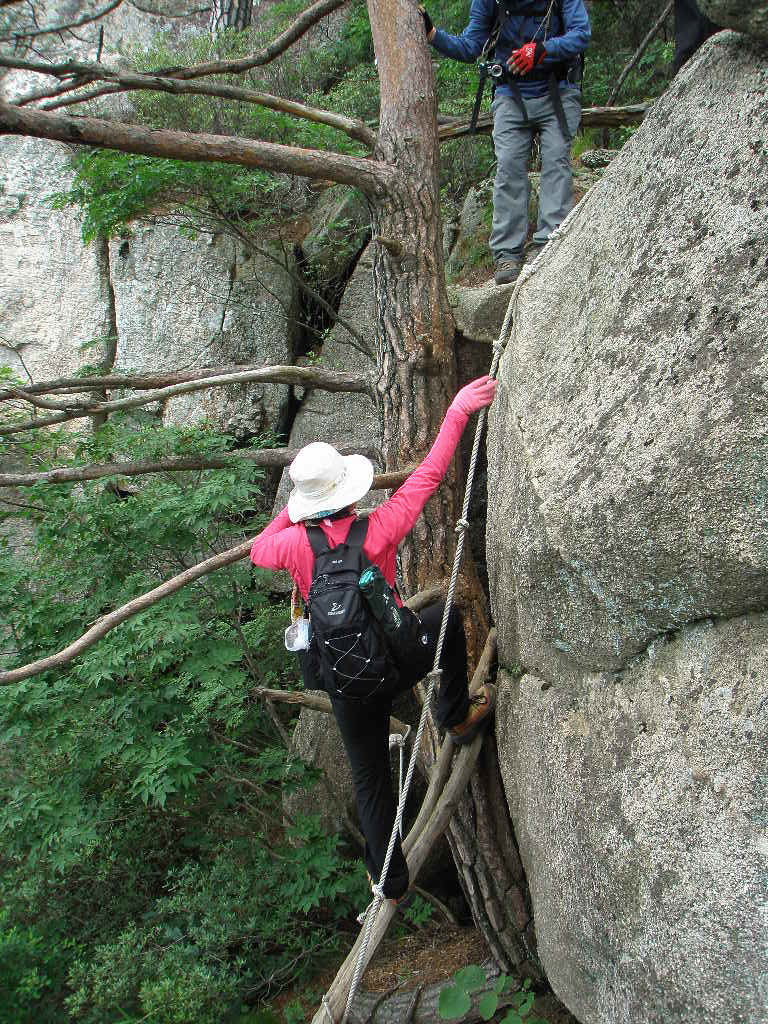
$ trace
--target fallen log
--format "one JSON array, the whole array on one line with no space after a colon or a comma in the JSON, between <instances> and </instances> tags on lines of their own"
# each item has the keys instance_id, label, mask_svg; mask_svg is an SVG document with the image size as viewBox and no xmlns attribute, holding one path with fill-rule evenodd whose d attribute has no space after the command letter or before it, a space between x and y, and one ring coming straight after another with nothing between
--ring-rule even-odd
<instances>
[{"instance_id":1,"label":"fallen log","mask_svg":"<svg viewBox=\"0 0 768 1024\"><path fill-rule=\"evenodd\" d=\"M581 126L585 128L590 127L601 127L605 128L618 127L640 123L651 106L651 102L624 106L606 106L586 108L582 110ZM440 143L469 135L470 120L458 119L439 125L438 132ZM491 113L478 116L476 130L477 134L487 134L492 130L493 120Z\"/></svg>"},{"instance_id":2,"label":"fallen log","mask_svg":"<svg viewBox=\"0 0 768 1024\"><path fill-rule=\"evenodd\" d=\"M351 1010L348 1020L350 1024L434 1024L439 1021L438 1004L440 993L445 986L450 984L450 978L427 985L420 985L415 989L404 990L400 987L392 991L381 994L361 991ZM530 1014L551 1024L576 1024L575 1020L552 994L548 993L536 997ZM462 1018L462 1024L468 1024L485 1019L478 1008L484 995L492 991L501 971L490 959L482 964L486 972L487 983L472 995L470 1008ZM498 1001L498 1012L512 1004L519 984L516 978L509 990L500 995Z\"/></svg>"}]
</instances>

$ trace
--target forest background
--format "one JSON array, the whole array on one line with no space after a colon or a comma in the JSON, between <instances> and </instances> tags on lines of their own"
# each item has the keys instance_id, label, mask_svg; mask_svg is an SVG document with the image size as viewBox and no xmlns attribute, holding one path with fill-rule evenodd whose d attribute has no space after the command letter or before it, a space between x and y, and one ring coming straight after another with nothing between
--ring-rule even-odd
<instances>
[{"instance_id":1,"label":"forest background","mask_svg":"<svg viewBox=\"0 0 768 1024\"><path fill-rule=\"evenodd\" d=\"M353 835L326 835L313 817L286 818L282 798L287 789L314 785L326 799L317 772L290 755L291 711L266 706L258 692L264 688L297 688L296 664L282 647L286 600L271 593L271 578L241 562L186 588L115 630L75 663L4 688L0 727L0 1020L14 1024L80 1021L90 1024L302 1021L317 998L312 979L350 945L368 889ZM26 663L79 637L100 612L117 607L222 546L222 540L253 535L265 524L274 492L274 477L246 461L227 468L152 476L130 489L105 481L60 485L40 484L0 501L0 631L4 669ZM97 150L75 154L75 183L50 203L81 209L85 239L125 234L142 219L174 221L185 232L225 231L257 243L259 231L290 219L300 181L225 164L196 164ZM185 430L160 427L148 413L115 414L96 429L39 431L0 440L0 462L35 471L125 458L145 460L175 455L215 457L239 447L272 447L284 437L230 437L203 426ZM340 32L301 56L290 54L238 82L374 123L378 113L378 82L365 3L355 3ZM351 154L364 151L325 125L297 122L278 112L206 98L135 93L135 119L144 125L206 130L322 148L326 139ZM657 2L595 0L589 6L593 29L584 85L583 106L603 105L625 64L665 5ZM160 37L150 50L132 54L136 69L246 54L276 36L304 6L292 0L271 6L254 30L188 34L181 53ZM453 215L471 186L493 175L493 148L487 135L445 143L441 149L443 218ZM671 17L622 86L621 103L641 102L660 94L671 76ZM478 82L472 67L441 59L436 66L441 114L467 116ZM429 9L436 24L457 32L466 24L466 0L448 0ZM633 129L577 136L572 155L602 143L620 147ZM309 351L321 362L325 320L318 314ZM98 374L107 339L93 339L94 362L82 372ZM295 996L275 1017L269 1005L288 987ZM417 928L430 909L418 903L404 927ZM0 8L0 38L11 15ZM0 379L13 384L11 371L0 366Z\"/></svg>"}]
</instances>

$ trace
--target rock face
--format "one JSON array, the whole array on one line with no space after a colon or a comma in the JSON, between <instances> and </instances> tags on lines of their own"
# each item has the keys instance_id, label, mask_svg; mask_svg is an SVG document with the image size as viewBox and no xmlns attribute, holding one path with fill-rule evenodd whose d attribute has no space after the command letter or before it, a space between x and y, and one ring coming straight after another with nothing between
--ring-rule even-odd
<instances>
[{"instance_id":1,"label":"rock face","mask_svg":"<svg viewBox=\"0 0 768 1024\"><path fill-rule=\"evenodd\" d=\"M768 614L698 624L670 642L658 642L617 676L597 673L559 681L552 686L534 674L502 684L497 722L502 771L533 902L539 950L553 988L582 1023L631 1024L648 1021L681 1024L758 1021L766 1003L760 977L766 935L757 911L765 899L764 859L768 851L764 833L765 783L761 779L765 745L765 681L768 677Z\"/></svg>"},{"instance_id":2,"label":"rock face","mask_svg":"<svg viewBox=\"0 0 768 1024\"><path fill-rule=\"evenodd\" d=\"M698 5L702 12L718 25L751 35L768 42L768 3L751 0L698 0Z\"/></svg>"},{"instance_id":3,"label":"rock face","mask_svg":"<svg viewBox=\"0 0 768 1024\"><path fill-rule=\"evenodd\" d=\"M580 206L563 239L550 244L536 274L521 287L513 336L502 361L500 393L492 411L489 456L488 568L502 664L527 671L518 685L507 678L497 719L508 795L530 881L541 958L558 995L584 1024L758 1020L766 997L758 991L762 939L756 914L758 734L766 728L766 616L768 605L768 410L765 338L768 303L768 72L764 49L744 37L721 32L696 54Z\"/></svg>"},{"instance_id":4,"label":"rock face","mask_svg":"<svg viewBox=\"0 0 768 1024\"><path fill-rule=\"evenodd\" d=\"M262 244L263 257L222 236L183 238L174 226L138 227L130 240L113 239L110 244L110 271L114 291L117 346L115 369L139 371L248 363L269 365L293 363L298 297L286 256L278 246ZM164 421L181 425L208 417L218 428L240 435L282 429L287 409L288 387L256 384L220 389L174 398L164 411Z\"/></svg>"},{"instance_id":5,"label":"rock face","mask_svg":"<svg viewBox=\"0 0 768 1024\"><path fill-rule=\"evenodd\" d=\"M381 447L381 419L374 402L365 395L351 394L340 396L331 403L326 392L308 392L295 418L289 443L292 448L299 448L316 440L325 440L339 447L348 446L363 450L374 460ZM328 369L367 372L373 372L374 366L376 311L371 257L367 249L360 258L344 293L338 316L348 321L360 338L353 338L340 322L335 325L322 347L322 366ZM291 485L286 469L274 504L277 512L285 505ZM382 495L371 495L372 505L378 504ZM366 509L366 498L358 506Z\"/></svg>"},{"instance_id":6,"label":"rock face","mask_svg":"<svg viewBox=\"0 0 768 1024\"><path fill-rule=\"evenodd\" d=\"M107 261L105 247L82 245L79 218L72 212L53 213L48 198L50 194L67 188L69 155L65 146L36 140L0 138L0 166L4 169L0 184L0 341L0 364L9 365L23 381L29 375L38 380L72 374L83 364L97 361L106 348L84 350L82 346L111 334L111 302L105 269Z\"/></svg>"}]
</instances>

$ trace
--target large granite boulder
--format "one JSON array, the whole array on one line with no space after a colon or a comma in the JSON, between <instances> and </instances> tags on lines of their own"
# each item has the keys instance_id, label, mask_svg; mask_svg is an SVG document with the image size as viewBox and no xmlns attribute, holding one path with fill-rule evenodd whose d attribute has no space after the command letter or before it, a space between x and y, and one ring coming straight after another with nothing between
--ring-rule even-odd
<instances>
[{"instance_id":1,"label":"large granite boulder","mask_svg":"<svg viewBox=\"0 0 768 1024\"><path fill-rule=\"evenodd\" d=\"M505 786L531 888L539 951L556 993L584 1024L689 1024L757 1021L764 1014L766 990L760 977L767 934L759 916L758 857L767 853L759 828L760 737L766 729L768 610L768 359L765 352L768 300L768 81L764 50L744 36L720 32L693 57L574 215L562 239L550 243L535 274L521 285L513 334L501 364L499 396L492 410L489 443L488 569L502 665L507 669L497 720Z\"/></svg>"},{"instance_id":2,"label":"large granite boulder","mask_svg":"<svg viewBox=\"0 0 768 1024\"><path fill-rule=\"evenodd\" d=\"M765 904L765 797L764 756L767 734L768 613L700 623L668 641L660 640L619 674L590 673L549 682L532 672L517 680L503 673L497 717L501 769L534 907L538 949L554 990L583 1024L661 1024L744 1024L764 1019L766 926L759 907Z\"/></svg>"},{"instance_id":3,"label":"large granite boulder","mask_svg":"<svg viewBox=\"0 0 768 1024\"><path fill-rule=\"evenodd\" d=\"M702 12L718 25L751 35L768 42L768 3L752 0L698 0L698 5Z\"/></svg>"},{"instance_id":4,"label":"large granite boulder","mask_svg":"<svg viewBox=\"0 0 768 1024\"><path fill-rule=\"evenodd\" d=\"M723 32L699 51L580 207L564 239L551 243L537 273L521 288L514 331L502 363L500 396L491 413L490 475L497 516L488 519L489 546L496 554L491 570L502 653L552 678L574 663L590 669L617 669L659 635L710 615L727 616L764 606L768 592L768 463L763 456L768 417L765 335L768 300L768 156L763 136L768 112L764 56L741 37Z\"/></svg>"}]
</instances>

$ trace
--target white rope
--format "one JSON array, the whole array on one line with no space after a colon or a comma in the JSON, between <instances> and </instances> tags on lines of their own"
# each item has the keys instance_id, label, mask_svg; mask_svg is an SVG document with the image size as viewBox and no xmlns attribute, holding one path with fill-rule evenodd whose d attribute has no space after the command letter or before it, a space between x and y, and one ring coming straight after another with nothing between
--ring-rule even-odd
<instances>
[{"instance_id":1,"label":"white rope","mask_svg":"<svg viewBox=\"0 0 768 1024\"><path fill-rule=\"evenodd\" d=\"M383 890L397 838L402 833L402 818L420 747L421 739L437 681L441 675L440 662L449 617L456 589L466 533L469 526L468 513L481 439L487 415L487 407L483 407L479 413L468 471L462 512L456 526L458 540L438 638L433 668L427 677L429 682L412 749L404 785L401 790L392 830L379 882L371 886L374 897L366 912L361 943L341 1024L347 1024L350 1011L364 968L371 931L380 906L385 898ZM549 246L545 245L535 260L521 271L510 299L498 339L493 345L493 354L489 375L492 380L496 377L501 356L511 331L514 310L521 286L539 269ZM576 208L575 206L558 228L550 234L549 241L561 239L572 221ZM335 1024L325 995L322 1002L331 1022Z\"/></svg>"}]
</instances>

